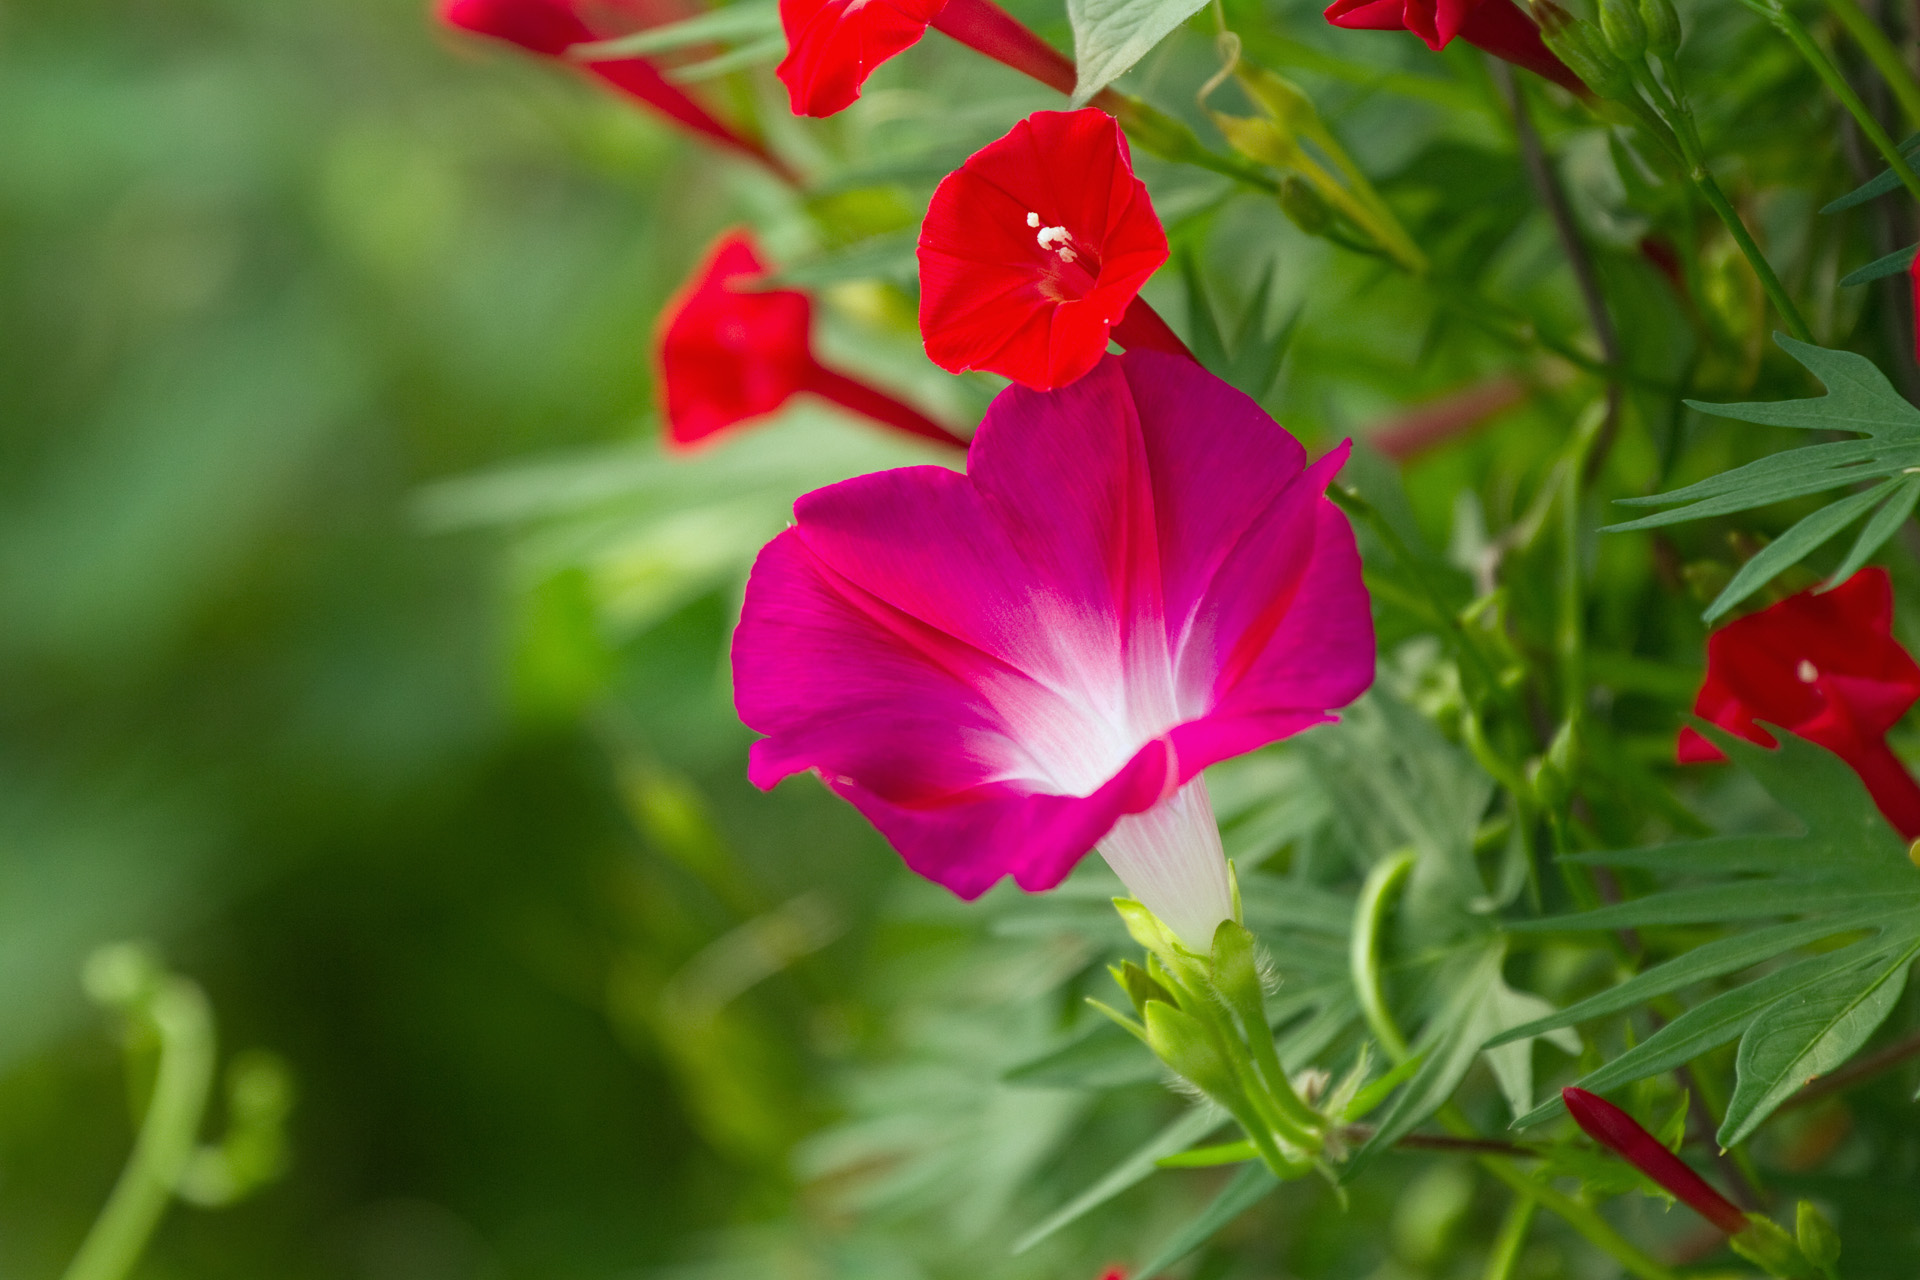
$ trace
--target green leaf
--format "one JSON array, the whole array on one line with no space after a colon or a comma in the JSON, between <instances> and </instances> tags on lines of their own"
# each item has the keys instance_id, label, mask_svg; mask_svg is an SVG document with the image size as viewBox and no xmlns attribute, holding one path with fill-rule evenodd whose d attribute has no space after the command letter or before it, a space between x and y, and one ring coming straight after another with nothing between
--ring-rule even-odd
<instances>
[{"instance_id":1,"label":"green leaf","mask_svg":"<svg viewBox=\"0 0 1920 1280\"><path fill-rule=\"evenodd\" d=\"M1799 961L1748 984L1721 993L1680 1015L1619 1057L1576 1081L1577 1086L1593 1092L1604 1092L1678 1067L1742 1035L1765 1008L1818 982L1836 969L1860 963L1862 942L1840 950ZM1529 1127L1554 1117L1564 1106L1557 1095L1514 1122L1513 1128Z\"/></svg>"},{"instance_id":2,"label":"green leaf","mask_svg":"<svg viewBox=\"0 0 1920 1280\"><path fill-rule=\"evenodd\" d=\"M1905 988L1909 966L1920 949L1920 941L1902 939L1905 944L1882 954L1883 963L1845 969L1779 1002L1755 1020L1742 1039L1736 1063L1738 1079L1717 1139L1724 1148L1744 1140L1780 1105L1810 1081L1846 1061L1859 1049L1891 1012Z\"/></svg>"},{"instance_id":3,"label":"green leaf","mask_svg":"<svg viewBox=\"0 0 1920 1280\"><path fill-rule=\"evenodd\" d=\"M1519 1117L1533 1107L1532 1040L1509 1038L1499 1046L1484 1048L1485 1056L1512 1114ZM1484 1008L1484 1022L1495 1031L1533 1020L1552 1010L1552 1005L1537 995L1515 990L1498 978ZM1578 1054L1580 1047L1578 1037L1565 1029L1546 1033L1546 1038L1569 1054Z\"/></svg>"},{"instance_id":4,"label":"green leaf","mask_svg":"<svg viewBox=\"0 0 1920 1280\"><path fill-rule=\"evenodd\" d=\"M1242 1140L1192 1149L1160 1158L1155 1164L1161 1168L1200 1168L1242 1163L1261 1158L1251 1141Z\"/></svg>"},{"instance_id":5,"label":"green leaf","mask_svg":"<svg viewBox=\"0 0 1920 1280\"><path fill-rule=\"evenodd\" d=\"M1889 482L1832 503L1797 522L1778 539L1768 545L1745 564L1706 610L1704 620L1711 624L1777 576L1824 544L1872 507L1890 497L1898 482Z\"/></svg>"},{"instance_id":6,"label":"green leaf","mask_svg":"<svg viewBox=\"0 0 1920 1280\"><path fill-rule=\"evenodd\" d=\"M1204 1103L1177 1118L1123 1160L1092 1186L1056 1211L1014 1242L1011 1253L1024 1253L1060 1230L1147 1178L1154 1172L1159 1159L1182 1150L1220 1127L1227 1117L1218 1108Z\"/></svg>"},{"instance_id":7,"label":"green leaf","mask_svg":"<svg viewBox=\"0 0 1920 1280\"><path fill-rule=\"evenodd\" d=\"M1828 589L1846 581L1883 545L1891 538L1912 512L1920 495L1920 476L1911 476L1897 482L1883 505L1866 524L1843 562L1830 577Z\"/></svg>"},{"instance_id":8,"label":"green leaf","mask_svg":"<svg viewBox=\"0 0 1920 1280\"><path fill-rule=\"evenodd\" d=\"M1067 9L1074 35L1078 79L1071 103L1074 108L1084 106L1094 95L1133 66L1162 39L1203 6L1207 0L1068 0Z\"/></svg>"},{"instance_id":9,"label":"green leaf","mask_svg":"<svg viewBox=\"0 0 1920 1280\"><path fill-rule=\"evenodd\" d=\"M1092 1023L1086 1032L1064 1046L1009 1068L1002 1077L1008 1083L1035 1087L1089 1089L1103 1089L1158 1080L1163 1070L1151 1054L1144 1051L1136 1038L1106 1021Z\"/></svg>"},{"instance_id":10,"label":"green leaf","mask_svg":"<svg viewBox=\"0 0 1920 1280\"><path fill-rule=\"evenodd\" d=\"M1753 878L1666 890L1606 908L1510 928L1620 927L1659 923L1715 923L1772 914L1807 917L1714 940L1647 969L1617 986L1495 1038L1492 1043L1642 1006L1648 999L1751 967L1841 934L1872 929L1876 935L1780 968L1712 996L1581 1081L1582 1087L1604 1090L1673 1068L1740 1034L1736 1087L1720 1137L1723 1146L1740 1141L1807 1080L1844 1062L1884 1019L1905 981L1906 967L1920 950L1920 876L1908 859L1905 843L1878 812L1859 777L1834 754L1770 725L1782 745L1772 750L1734 737L1715 725L1696 725L1803 825L1800 835L1729 836L1641 850L1585 855L1581 861ZM1538 1123L1556 1112L1554 1103L1521 1116L1515 1127Z\"/></svg>"},{"instance_id":11,"label":"green leaf","mask_svg":"<svg viewBox=\"0 0 1920 1280\"><path fill-rule=\"evenodd\" d=\"M1425 1057L1422 1066L1394 1100L1376 1130L1341 1169L1341 1183L1348 1183L1365 1169L1377 1155L1410 1132L1446 1103L1471 1067L1485 1041L1505 1027L1488 1025L1488 1018L1498 1016L1496 989L1503 985L1500 972L1505 953L1504 944L1488 945L1470 958L1470 967L1448 982L1449 1000L1428 1022L1414 1050Z\"/></svg>"},{"instance_id":12,"label":"green leaf","mask_svg":"<svg viewBox=\"0 0 1920 1280\"><path fill-rule=\"evenodd\" d=\"M1855 912L1779 924L1711 941L1547 1017L1510 1030L1490 1043L1496 1047L1510 1038L1521 1038L1639 1007L1653 999L1701 982L1749 968L1790 950L1821 941L1851 929L1869 927L1910 910L1913 906L1876 906Z\"/></svg>"},{"instance_id":13,"label":"green leaf","mask_svg":"<svg viewBox=\"0 0 1920 1280\"><path fill-rule=\"evenodd\" d=\"M1784 500L1867 482L1892 479L1920 469L1920 411L1899 395L1878 368L1858 354L1821 348L1776 334L1776 342L1827 386L1824 396L1796 400L1716 405L1686 401L1699 412L1737 420L1799 429L1850 433L1867 439L1816 444L1772 455L1667 494L1620 500L1627 505L1657 505L1677 508L1608 527L1610 532L1643 529L1747 510ZM1706 611L1707 621L1713 621L1836 534L1876 502L1904 500L1904 492L1883 486L1868 493L1852 494L1804 518L1748 563ZM1862 561L1891 533L1877 528L1855 545Z\"/></svg>"},{"instance_id":14,"label":"green leaf","mask_svg":"<svg viewBox=\"0 0 1920 1280\"><path fill-rule=\"evenodd\" d=\"M1855 190L1823 206L1819 212L1823 214L1837 213L1864 203L1879 196L1896 190L1901 184L1899 176L1890 167ZM1900 153L1910 161L1920 156L1920 134L1914 134L1899 144Z\"/></svg>"},{"instance_id":15,"label":"green leaf","mask_svg":"<svg viewBox=\"0 0 1920 1280\"><path fill-rule=\"evenodd\" d=\"M1182 1259L1280 1185L1279 1180L1263 1163L1254 1163L1241 1170L1203 1211L1174 1233L1149 1260L1138 1269L1137 1280L1152 1280Z\"/></svg>"},{"instance_id":16,"label":"green leaf","mask_svg":"<svg viewBox=\"0 0 1920 1280\"><path fill-rule=\"evenodd\" d=\"M1920 244L1908 246L1885 255L1843 277L1838 283L1844 287L1855 286L1907 271L1920 248Z\"/></svg>"}]
</instances>

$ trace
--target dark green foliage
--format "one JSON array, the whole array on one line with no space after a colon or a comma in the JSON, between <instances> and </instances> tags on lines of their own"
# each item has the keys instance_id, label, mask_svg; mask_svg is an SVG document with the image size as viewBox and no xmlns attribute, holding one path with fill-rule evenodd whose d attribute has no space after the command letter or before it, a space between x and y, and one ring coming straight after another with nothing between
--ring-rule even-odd
<instances>
[{"instance_id":1,"label":"dark green foliage","mask_svg":"<svg viewBox=\"0 0 1920 1280\"><path fill-rule=\"evenodd\" d=\"M1920 477L1906 474L1920 467L1920 411L1898 394L1873 362L1851 352L1825 350L1776 334L1776 342L1825 384L1828 393L1815 399L1718 405L1688 400L1689 407L1719 417L1798 429L1847 432L1867 439L1816 444L1775 454L1670 493L1619 500L1632 505L1687 505L1609 527L1610 532L1652 528L1740 511L1847 486L1870 484L1870 488L1840 499L1803 518L1745 564L1708 607L1704 619L1713 622L1870 511L1875 511L1831 579L1841 582L1885 544L1920 499Z\"/></svg>"},{"instance_id":2,"label":"dark green foliage","mask_svg":"<svg viewBox=\"0 0 1920 1280\"><path fill-rule=\"evenodd\" d=\"M1720 837L1629 852L1580 855L1580 862L1654 869L1711 883L1667 890L1583 913L1517 924L1516 929L1620 929L1735 921L1780 920L1692 949L1613 988L1495 1038L1494 1044L1641 1007L1651 999L1792 956L1802 949L1843 939L1814 956L1784 964L1696 1005L1578 1084L1593 1091L1608 1090L1685 1064L1738 1037L1737 1083L1718 1137L1723 1146L1739 1143L1804 1083L1839 1066L1863 1046L1898 1001L1911 963L1920 952L1920 870L1907 858L1904 844L1877 812L1858 777L1831 753L1786 733L1778 750L1769 751L1706 726L1706 732L1803 825L1800 834ZM1520 1118L1519 1127L1536 1123L1557 1111L1557 1101Z\"/></svg>"}]
</instances>

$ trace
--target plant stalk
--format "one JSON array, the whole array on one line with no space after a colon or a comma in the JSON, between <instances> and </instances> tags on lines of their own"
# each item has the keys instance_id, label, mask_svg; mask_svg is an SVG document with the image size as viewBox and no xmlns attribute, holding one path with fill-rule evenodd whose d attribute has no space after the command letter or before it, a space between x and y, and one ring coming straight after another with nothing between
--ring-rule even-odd
<instances>
[{"instance_id":1,"label":"plant stalk","mask_svg":"<svg viewBox=\"0 0 1920 1280\"><path fill-rule=\"evenodd\" d=\"M179 1177L191 1158L214 1076L215 1042L212 1018L205 996L196 985L182 978L167 978L151 998L145 1013L160 1040L160 1059L154 1087L136 1143L108 1200L64 1275L64 1280L122 1280L134 1266L175 1191Z\"/></svg>"}]
</instances>

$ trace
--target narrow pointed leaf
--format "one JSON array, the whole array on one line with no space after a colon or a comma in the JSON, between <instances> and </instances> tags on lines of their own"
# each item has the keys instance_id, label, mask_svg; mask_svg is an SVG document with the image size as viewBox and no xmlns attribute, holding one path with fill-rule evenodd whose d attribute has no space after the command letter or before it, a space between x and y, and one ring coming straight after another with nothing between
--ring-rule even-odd
<instances>
[{"instance_id":1,"label":"narrow pointed leaf","mask_svg":"<svg viewBox=\"0 0 1920 1280\"><path fill-rule=\"evenodd\" d=\"M1185 1257L1280 1185L1279 1180L1263 1163L1254 1163L1243 1168L1202 1212L1173 1234L1138 1271L1136 1280L1152 1280Z\"/></svg>"},{"instance_id":2,"label":"narrow pointed leaf","mask_svg":"<svg viewBox=\"0 0 1920 1280\"><path fill-rule=\"evenodd\" d=\"M1910 476L1898 482L1888 499L1865 525L1845 559L1829 578L1826 590L1843 583L1891 538L1912 512L1920 495L1920 476Z\"/></svg>"},{"instance_id":3,"label":"narrow pointed leaf","mask_svg":"<svg viewBox=\"0 0 1920 1280\"><path fill-rule=\"evenodd\" d=\"M1224 1113L1210 1104L1204 1104L1189 1111L1176 1119L1119 1163L1100 1180L1056 1211L1014 1242L1011 1252L1017 1254L1025 1252L1065 1227L1152 1175L1160 1158L1180 1151L1219 1128L1226 1118Z\"/></svg>"},{"instance_id":4,"label":"narrow pointed leaf","mask_svg":"<svg viewBox=\"0 0 1920 1280\"><path fill-rule=\"evenodd\" d=\"M1831 214L1855 207L1881 195L1889 193L1899 188L1901 184L1900 177L1889 167L1863 185L1823 206L1819 212L1823 214ZM1910 161L1920 155L1920 134L1915 134L1899 144L1900 153Z\"/></svg>"},{"instance_id":5,"label":"narrow pointed leaf","mask_svg":"<svg viewBox=\"0 0 1920 1280\"><path fill-rule=\"evenodd\" d=\"M1908 269L1920 248L1920 243L1889 253L1850 273L1840 280L1839 284L1844 287L1858 286L1884 277L1901 273Z\"/></svg>"},{"instance_id":6,"label":"narrow pointed leaf","mask_svg":"<svg viewBox=\"0 0 1920 1280\"><path fill-rule=\"evenodd\" d=\"M1845 969L1779 1003L1755 1020L1743 1037L1736 1063L1738 1079L1717 1139L1724 1148L1742 1141L1785 1101L1807 1083L1844 1062L1861 1047L1894 1008L1905 988L1908 970L1920 944L1910 944L1892 952L1884 963Z\"/></svg>"},{"instance_id":7,"label":"narrow pointed leaf","mask_svg":"<svg viewBox=\"0 0 1920 1280\"><path fill-rule=\"evenodd\" d=\"M1832 503L1802 519L1745 564L1705 612L1704 619L1711 624L1784 571L1824 544L1875 505L1887 499L1894 484L1890 482Z\"/></svg>"},{"instance_id":8,"label":"narrow pointed leaf","mask_svg":"<svg viewBox=\"0 0 1920 1280\"><path fill-rule=\"evenodd\" d=\"M1740 987L1722 993L1689 1010L1616 1059L1576 1081L1576 1086L1600 1094L1682 1065L1740 1036L1766 1008L1805 989L1836 970L1859 962L1862 943L1829 954L1808 958ZM1551 1118L1564 1109L1558 1095L1513 1123L1515 1128L1529 1127Z\"/></svg>"}]
</instances>

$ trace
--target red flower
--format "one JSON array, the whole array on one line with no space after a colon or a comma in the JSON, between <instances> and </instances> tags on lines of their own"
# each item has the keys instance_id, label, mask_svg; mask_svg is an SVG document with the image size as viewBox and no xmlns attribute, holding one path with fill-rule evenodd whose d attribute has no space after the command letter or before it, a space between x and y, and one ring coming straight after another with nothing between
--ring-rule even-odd
<instances>
[{"instance_id":1,"label":"red flower","mask_svg":"<svg viewBox=\"0 0 1920 1280\"><path fill-rule=\"evenodd\" d=\"M575 0L438 0L438 18L448 26L511 43L533 54L561 59L576 45L595 42L615 33L595 30L581 15ZM755 159L789 181L795 180L791 172L765 149L709 113L705 107L664 76L658 67L643 57L578 62L579 68L614 88L656 110L689 131Z\"/></svg>"},{"instance_id":2,"label":"red flower","mask_svg":"<svg viewBox=\"0 0 1920 1280\"><path fill-rule=\"evenodd\" d=\"M1133 174L1126 140L1116 120L1095 108L1035 113L947 176L935 191L919 238L920 327L930 359L950 371L984 368L1041 391L1071 383L1091 370L1112 341L1189 355L1183 344L1137 295L1143 283L1168 259L1168 242L1143 184Z\"/></svg>"},{"instance_id":3,"label":"red flower","mask_svg":"<svg viewBox=\"0 0 1920 1280\"><path fill-rule=\"evenodd\" d=\"M858 98L866 76L876 67L916 43L946 0L781 0L780 13L790 50L775 72L788 89L794 114L818 117L832 116Z\"/></svg>"},{"instance_id":4,"label":"red flower","mask_svg":"<svg viewBox=\"0 0 1920 1280\"><path fill-rule=\"evenodd\" d=\"M1562 85L1575 93L1587 94L1585 86L1543 43L1537 25L1510 0L1335 0L1325 11L1326 20L1337 27L1365 30L1407 30L1421 37L1432 50L1440 51L1457 36L1494 55Z\"/></svg>"},{"instance_id":5,"label":"red flower","mask_svg":"<svg viewBox=\"0 0 1920 1280\"><path fill-rule=\"evenodd\" d=\"M1741 1234L1751 1226L1744 1212L1729 1201L1623 1110L1587 1090L1569 1086L1562 1090L1562 1098L1576 1122L1588 1136L1617 1153L1668 1192L1729 1235Z\"/></svg>"},{"instance_id":6,"label":"red flower","mask_svg":"<svg viewBox=\"0 0 1920 1280\"><path fill-rule=\"evenodd\" d=\"M1909 275L1912 297L1916 303L1920 305L1920 253L1909 264ZM1915 355L1916 361L1920 361L1920 324L1916 324L1915 329Z\"/></svg>"},{"instance_id":7,"label":"red flower","mask_svg":"<svg viewBox=\"0 0 1920 1280\"><path fill-rule=\"evenodd\" d=\"M1836 753L1859 773L1883 814L1909 840L1920 836L1920 787L1887 745L1884 735L1920 697L1920 667L1892 635L1892 591L1885 569L1868 567L1824 595L1805 591L1727 625L1708 639L1708 671L1693 713L1747 740L1771 747L1776 742L1758 722L1777 725ZM1718 761L1725 756L1694 729L1681 729L1677 754L1683 763Z\"/></svg>"},{"instance_id":8,"label":"red flower","mask_svg":"<svg viewBox=\"0 0 1920 1280\"><path fill-rule=\"evenodd\" d=\"M1072 93L1077 76L1073 63L991 0L781 0L780 13L790 52L775 72L789 90L792 111L798 115L829 117L857 99L866 78L874 68L918 42L929 24L978 52L1064 93Z\"/></svg>"},{"instance_id":9,"label":"red flower","mask_svg":"<svg viewBox=\"0 0 1920 1280\"><path fill-rule=\"evenodd\" d=\"M910 406L818 362L810 346L811 302L805 293L789 289L750 290L742 287L765 274L765 267L746 232L723 233L703 263L664 312L658 344L659 371L669 438L676 445L689 445L735 425L776 411L798 392L811 392L891 428L963 448L966 442Z\"/></svg>"}]
</instances>

